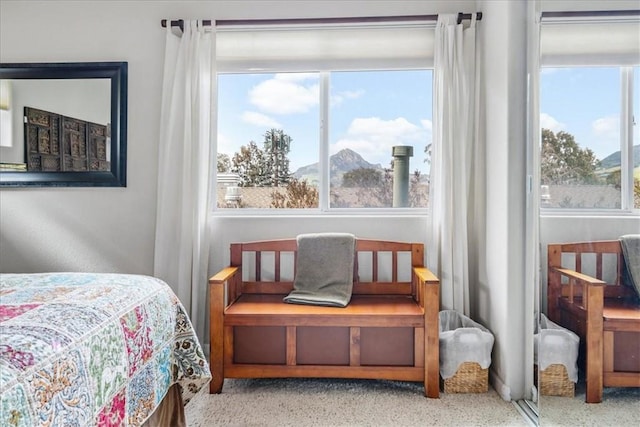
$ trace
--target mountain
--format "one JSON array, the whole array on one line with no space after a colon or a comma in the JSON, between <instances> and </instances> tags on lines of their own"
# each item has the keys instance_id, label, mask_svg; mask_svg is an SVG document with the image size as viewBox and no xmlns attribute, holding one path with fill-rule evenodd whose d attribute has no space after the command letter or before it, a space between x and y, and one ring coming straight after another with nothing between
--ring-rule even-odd
<instances>
[{"instance_id":1,"label":"mountain","mask_svg":"<svg viewBox=\"0 0 640 427\"><path fill-rule=\"evenodd\" d=\"M381 164L374 164L367 162L364 158L354 151L350 149L344 149L330 157L330 174L332 183L337 185L341 184L344 173L360 168L367 168L382 169ZM301 167L294 172L293 176L300 180L306 179L310 183L318 182L319 178L319 166L317 162L313 164Z\"/></svg>"},{"instance_id":2,"label":"mountain","mask_svg":"<svg viewBox=\"0 0 640 427\"><path fill-rule=\"evenodd\" d=\"M622 152L618 151L613 153L601 160L600 165L601 169L609 169L615 167L619 167L621 164L621 153ZM633 164L634 168L640 166L640 145L634 145L633 148Z\"/></svg>"}]
</instances>

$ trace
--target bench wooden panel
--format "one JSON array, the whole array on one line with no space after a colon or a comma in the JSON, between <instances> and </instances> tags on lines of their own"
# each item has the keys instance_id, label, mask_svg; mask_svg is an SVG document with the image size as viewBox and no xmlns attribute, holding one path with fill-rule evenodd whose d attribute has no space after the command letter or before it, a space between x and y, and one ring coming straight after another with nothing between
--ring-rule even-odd
<instances>
[{"instance_id":1,"label":"bench wooden panel","mask_svg":"<svg viewBox=\"0 0 640 427\"><path fill-rule=\"evenodd\" d=\"M625 266L620 242L616 240L559 244L551 244L548 248L548 286L547 290L548 316L551 320L573 331L580 336L580 361L584 368L586 376L586 403L597 403L602 401L603 387L640 387L640 308L634 291L622 284L622 276ZM615 262L612 279L607 283L604 276L606 262ZM573 265L563 265L563 254L569 258ZM588 263L591 271L596 271L593 276L584 273Z\"/></svg>"},{"instance_id":2,"label":"bench wooden panel","mask_svg":"<svg viewBox=\"0 0 640 427\"><path fill-rule=\"evenodd\" d=\"M383 379L424 382L426 397L439 397L439 344L438 339L439 279L424 266L424 244L363 239L356 239L356 258L352 300L346 308L286 304L282 300L293 288L297 244L295 239L277 240L230 244L230 265L209 279L210 299L211 366L213 377L210 387L211 394L221 392L225 378L307 377Z\"/></svg>"}]
</instances>

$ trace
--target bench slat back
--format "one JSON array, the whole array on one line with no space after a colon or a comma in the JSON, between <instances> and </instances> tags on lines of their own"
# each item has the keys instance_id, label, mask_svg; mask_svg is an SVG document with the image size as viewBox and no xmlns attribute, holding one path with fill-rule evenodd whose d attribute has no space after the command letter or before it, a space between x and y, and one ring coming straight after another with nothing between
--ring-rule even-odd
<instances>
[{"instance_id":1,"label":"bench slat back","mask_svg":"<svg viewBox=\"0 0 640 427\"><path fill-rule=\"evenodd\" d=\"M420 243L397 242L367 239L356 239L356 256L354 264L354 280L353 295L380 295L393 294L410 295L414 294L411 276L411 267L424 267L424 245ZM297 250L296 239L280 239L282 240L260 241L231 244L231 265L241 267L242 273L241 293L278 294L288 294L293 288Z\"/></svg>"},{"instance_id":2,"label":"bench slat back","mask_svg":"<svg viewBox=\"0 0 640 427\"><path fill-rule=\"evenodd\" d=\"M605 296L626 296L629 290L622 286L622 277L625 266L620 240L611 241L601 241L570 243L549 245L548 261L549 273L553 274L553 268L566 268L598 279L606 282L608 286L605 287ZM567 296L568 289L562 288L562 295ZM582 294L581 289L577 288L576 296Z\"/></svg>"}]
</instances>

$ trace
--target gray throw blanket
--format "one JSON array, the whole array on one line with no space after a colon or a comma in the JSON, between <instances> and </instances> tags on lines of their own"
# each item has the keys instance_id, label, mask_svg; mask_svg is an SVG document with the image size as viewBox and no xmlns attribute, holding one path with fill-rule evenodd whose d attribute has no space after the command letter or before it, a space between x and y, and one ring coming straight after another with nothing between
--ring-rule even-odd
<instances>
[{"instance_id":1,"label":"gray throw blanket","mask_svg":"<svg viewBox=\"0 0 640 427\"><path fill-rule=\"evenodd\" d=\"M634 235L624 235L620 237L621 246L626 266L626 277L628 284L634 288L639 298L640 298L640 234L636 234Z\"/></svg>"},{"instance_id":2,"label":"gray throw blanket","mask_svg":"<svg viewBox=\"0 0 640 427\"><path fill-rule=\"evenodd\" d=\"M294 279L293 290L283 300L287 303L345 307L350 302L353 286L353 276L355 249L355 236L348 233L314 233L297 235L297 247L296 274Z\"/></svg>"}]
</instances>

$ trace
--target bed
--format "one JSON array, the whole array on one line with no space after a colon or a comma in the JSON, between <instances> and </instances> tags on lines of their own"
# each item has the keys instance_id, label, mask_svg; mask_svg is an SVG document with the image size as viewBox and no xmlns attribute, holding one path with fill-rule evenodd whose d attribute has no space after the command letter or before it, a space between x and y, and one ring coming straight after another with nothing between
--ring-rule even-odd
<instances>
[{"instance_id":1,"label":"bed","mask_svg":"<svg viewBox=\"0 0 640 427\"><path fill-rule=\"evenodd\" d=\"M48 273L44 274L0 274L0 426L125 426L158 425L162 412L171 416L184 413L182 406L211 379L209 366L184 308L167 284L153 277L137 275L78 273ZM185 423L183 418L170 423Z\"/></svg>"}]
</instances>

